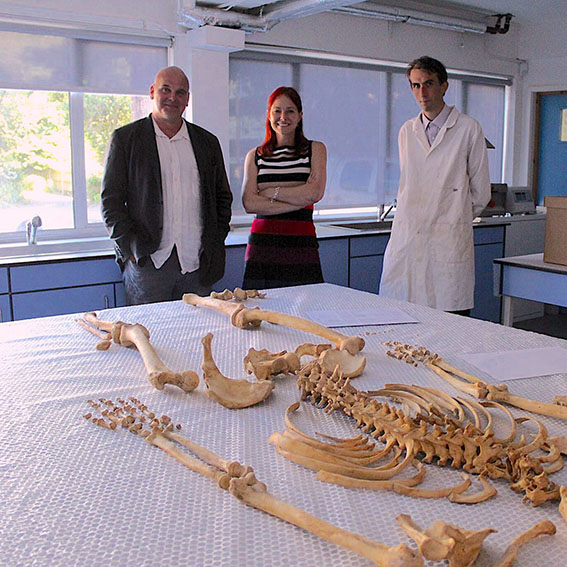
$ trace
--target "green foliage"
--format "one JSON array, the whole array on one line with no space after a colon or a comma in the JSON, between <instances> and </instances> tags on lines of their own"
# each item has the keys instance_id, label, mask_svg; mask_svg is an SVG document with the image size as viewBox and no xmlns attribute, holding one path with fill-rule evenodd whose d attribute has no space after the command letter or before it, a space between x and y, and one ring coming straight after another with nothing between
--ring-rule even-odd
<instances>
[{"instance_id":1,"label":"green foliage","mask_svg":"<svg viewBox=\"0 0 567 567\"><path fill-rule=\"evenodd\" d=\"M85 137L101 164L103 162L108 142L113 131L117 128L128 123L132 120L131 102L130 97L126 96L104 95L95 95L85 94L84 99L85 133Z\"/></svg>"}]
</instances>

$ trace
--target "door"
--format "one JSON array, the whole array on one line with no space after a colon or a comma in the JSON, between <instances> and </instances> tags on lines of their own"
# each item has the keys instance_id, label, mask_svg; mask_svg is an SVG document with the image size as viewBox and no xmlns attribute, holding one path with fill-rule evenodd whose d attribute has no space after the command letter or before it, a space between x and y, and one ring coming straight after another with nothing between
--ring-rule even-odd
<instances>
[{"instance_id":1,"label":"door","mask_svg":"<svg viewBox=\"0 0 567 567\"><path fill-rule=\"evenodd\" d=\"M560 91L553 93L536 93L536 140L535 144L533 176L534 198L539 205L543 205L545 196L567 195L567 91Z\"/></svg>"}]
</instances>

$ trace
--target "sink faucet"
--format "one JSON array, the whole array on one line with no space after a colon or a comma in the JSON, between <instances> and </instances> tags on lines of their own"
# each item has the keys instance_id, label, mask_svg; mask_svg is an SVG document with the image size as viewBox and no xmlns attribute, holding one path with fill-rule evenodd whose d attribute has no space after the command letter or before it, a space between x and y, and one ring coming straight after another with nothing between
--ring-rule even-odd
<instances>
[{"instance_id":1,"label":"sink faucet","mask_svg":"<svg viewBox=\"0 0 567 567\"><path fill-rule=\"evenodd\" d=\"M378 205L378 220L379 222L383 222L394 207L396 203L396 200L395 200L386 208L387 205L383 203Z\"/></svg>"},{"instance_id":2,"label":"sink faucet","mask_svg":"<svg viewBox=\"0 0 567 567\"><path fill-rule=\"evenodd\" d=\"M37 229L42 226L42 221L40 216L36 215L30 220L26 222L26 239L27 245L35 245L37 242Z\"/></svg>"}]
</instances>

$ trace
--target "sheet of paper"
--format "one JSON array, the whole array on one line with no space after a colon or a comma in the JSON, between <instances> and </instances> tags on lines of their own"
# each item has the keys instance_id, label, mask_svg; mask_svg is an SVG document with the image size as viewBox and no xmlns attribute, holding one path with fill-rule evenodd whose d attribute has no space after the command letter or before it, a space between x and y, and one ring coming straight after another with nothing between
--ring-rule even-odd
<instances>
[{"instance_id":1,"label":"sheet of paper","mask_svg":"<svg viewBox=\"0 0 567 567\"><path fill-rule=\"evenodd\" d=\"M491 376L497 381L510 380L563 373L567 371L567 349L559 347L544 347L531 349L485 353L478 353L461 355L460 357Z\"/></svg>"},{"instance_id":2,"label":"sheet of paper","mask_svg":"<svg viewBox=\"0 0 567 567\"><path fill-rule=\"evenodd\" d=\"M396 308L376 309L369 308L368 309L333 310L308 311L306 314L309 319L328 327L346 327L396 324L411 323L418 323L419 321L409 315L405 312Z\"/></svg>"}]
</instances>

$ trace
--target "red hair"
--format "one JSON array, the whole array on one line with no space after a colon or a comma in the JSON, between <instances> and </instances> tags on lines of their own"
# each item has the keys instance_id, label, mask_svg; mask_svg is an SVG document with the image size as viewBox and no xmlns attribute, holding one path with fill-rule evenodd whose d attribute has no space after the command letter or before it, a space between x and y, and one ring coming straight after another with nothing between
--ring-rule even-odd
<instances>
[{"instance_id":1,"label":"red hair","mask_svg":"<svg viewBox=\"0 0 567 567\"><path fill-rule=\"evenodd\" d=\"M277 139L276 134L270 123L270 115L271 109L277 98L283 95L287 96L297 108L298 112L302 113L302 104L300 96L296 90L291 87L281 86L276 89L269 95L267 103L267 113L265 126L266 134L264 141L257 149L259 155L269 156L272 155L277 145ZM304 153L308 150L309 142L303 134L303 122L301 118L297 125L295 132L294 148L298 154Z\"/></svg>"}]
</instances>

